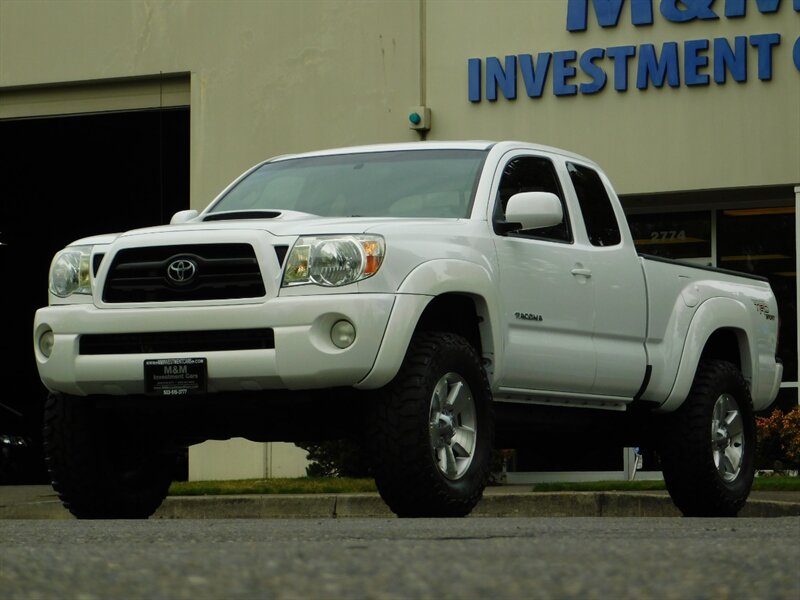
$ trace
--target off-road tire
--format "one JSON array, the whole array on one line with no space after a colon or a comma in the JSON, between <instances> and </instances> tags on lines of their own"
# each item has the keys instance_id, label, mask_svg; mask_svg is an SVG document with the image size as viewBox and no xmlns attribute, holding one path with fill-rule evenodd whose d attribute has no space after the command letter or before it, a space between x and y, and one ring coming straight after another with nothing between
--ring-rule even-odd
<instances>
[{"instance_id":1,"label":"off-road tire","mask_svg":"<svg viewBox=\"0 0 800 600\"><path fill-rule=\"evenodd\" d=\"M750 492L754 475L754 459L756 442L754 413L748 387L740 371L730 362L719 360L709 360L700 362L689 396L678 410L666 417L662 431L660 452L665 483L675 505L686 517L735 517L744 505ZM717 406L733 409L726 412L728 418L736 422L735 426L714 427L714 410L718 402L724 403ZM719 466L718 462L727 460L726 453L733 452L734 460ZM721 441L715 446L714 435ZM723 430L721 434L714 433Z\"/></svg>"},{"instance_id":2,"label":"off-road tire","mask_svg":"<svg viewBox=\"0 0 800 600\"><path fill-rule=\"evenodd\" d=\"M488 476L494 429L491 393L486 375L477 351L462 337L450 333L423 332L415 334L397 376L381 392L368 411L367 444L371 454L376 483L381 496L392 511L401 517L461 517L469 514L481 498ZM471 460L460 456L462 472L445 474L446 469L436 457L438 452L445 452L445 448L436 449L433 439L436 429L431 422L433 412L434 388L444 381L464 385L475 408L465 417L475 425ZM455 414L456 430L461 425L460 416ZM467 399L460 399L458 404L469 403ZM438 454L442 461L446 462L444 455ZM463 446L457 449L463 454Z\"/></svg>"},{"instance_id":3,"label":"off-road tire","mask_svg":"<svg viewBox=\"0 0 800 600\"><path fill-rule=\"evenodd\" d=\"M76 517L82 519L143 519L149 517L160 505L168 493L176 452L142 422L120 418L112 412L98 410L91 399L51 393L45 405L44 440L45 462L54 488L65 507Z\"/></svg>"}]
</instances>

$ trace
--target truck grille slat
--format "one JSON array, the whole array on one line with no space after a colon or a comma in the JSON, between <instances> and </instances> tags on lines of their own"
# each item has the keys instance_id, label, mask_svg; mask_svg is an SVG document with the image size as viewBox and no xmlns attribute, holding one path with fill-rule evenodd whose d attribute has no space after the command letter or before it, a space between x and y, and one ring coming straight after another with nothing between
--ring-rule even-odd
<instances>
[{"instance_id":1,"label":"truck grille slat","mask_svg":"<svg viewBox=\"0 0 800 600\"><path fill-rule=\"evenodd\" d=\"M258 264L255 258L240 258L236 259L202 259L197 262L203 266L211 269L218 270L239 266L255 266ZM117 265L117 269L121 271L159 271L167 268L171 257L160 261L147 261L133 262Z\"/></svg>"}]
</instances>

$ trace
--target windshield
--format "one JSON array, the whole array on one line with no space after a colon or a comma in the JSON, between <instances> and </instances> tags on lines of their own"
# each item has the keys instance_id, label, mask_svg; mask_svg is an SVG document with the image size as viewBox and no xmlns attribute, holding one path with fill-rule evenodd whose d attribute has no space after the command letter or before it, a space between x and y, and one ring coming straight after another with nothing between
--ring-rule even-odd
<instances>
[{"instance_id":1,"label":"windshield","mask_svg":"<svg viewBox=\"0 0 800 600\"><path fill-rule=\"evenodd\" d=\"M271 209L299 211L321 216L346 217L430 217L465 218L469 216L476 185L487 152L480 150L411 150L299 158L266 163L246 176L211 208L209 212L262 210Z\"/></svg>"}]
</instances>

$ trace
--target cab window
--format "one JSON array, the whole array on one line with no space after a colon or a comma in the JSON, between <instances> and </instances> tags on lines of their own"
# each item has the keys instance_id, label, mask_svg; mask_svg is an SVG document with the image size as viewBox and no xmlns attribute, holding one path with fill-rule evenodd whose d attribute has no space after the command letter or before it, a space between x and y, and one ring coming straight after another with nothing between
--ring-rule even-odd
<instances>
[{"instance_id":1,"label":"cab window","mask_svg":"<svg viewBox=\"0 0 800 600\"><path fill-rule=\"evenodd\" d=\"M567 168L578 199L579 204L590 242L593 246L612 246L621 243L621 235L612 204L604 185L597 172L590 168L572 163L567 163Z\"/></svg>"},{"instance_id":2,"label":"cab window","mask_svg":"<svg viewBox=\"0 0 800 600\"><path fill-rule=\"evenodd\" d=\"M543 157L521 156L512 159L506 164L501 178L495 205L494 220L496 233L503 234L502 225L505 221L505 209L509 199L517 193L541 191L555 194L561 201L564 216L564 220L558 225L546 228L516 231L506 234L512 236L520 236L562 242L572 242L572 237L567 208L565 203L564 196L554 167L551 161Z\"/></svg>"}]
</instances>

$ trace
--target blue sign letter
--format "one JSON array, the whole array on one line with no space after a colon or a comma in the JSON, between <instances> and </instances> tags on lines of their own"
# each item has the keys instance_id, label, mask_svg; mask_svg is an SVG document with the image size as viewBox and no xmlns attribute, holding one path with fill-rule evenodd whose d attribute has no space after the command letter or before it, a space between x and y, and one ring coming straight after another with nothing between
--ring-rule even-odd
<instances>
[{"instance_id":1,"label":"blue sign letter","mask_svg":"<svg viewBox=\"0 0 800 600\"><path fill-rule=\"evenodd\" d=\"M735 50L732 50L727 39L723 38L718 38L714 39L713 51L714 59L713 69L714 73L714 81L718 84L722 84L726 83L726 68L731 74L734 80L741 83L746 81L747 65L747 40L745 36L737 36L735 39Z\"/></svg>"},{"instance_id":2,"label":"blue sign letter","mask_svg":"<svg viewBox=\"0 0 800 600\"><path fill-rule=\"evenodd\" d=\"M733 18L744 17L746 14L746 4L748 0L726 0L725 9L725 16L728 18ZM757 6L761 13L772 13L777 12L780 4L780 0L756 0ZM795 5L797 8L798 0L795 0Z\"/></svg>"},{"instance_id":3,"label":"blue sign letter","mask_svg":"<svg viewBox=\"0 0 800 600\"><path fill-rule=\"evenodd\" d=\"M598 23L603 27L616 27L619 21L624 0L568 0L567 11L567 24L566 29L571 32L587 30L588 6L592 1ZM632 14L631 18L633 25L653 25L653 19L652 0L630 0Z\"/></svg>"},{"instance_id":4,"label":"blue sign letter","mask_svg":"<svg viewBox=\"0 0 800 600\"><path fill-rule=\"evenodd\" d=\"M486 98L490 101L497 101L497 87L500 86L503 94L506 99L512 100L516 98L516 57L512 55L505 57L505 70L500 63L499 59L495 57L488 57L486 60Z\"/></svg>"},{"instance_id":5,"label":"blue sign letter","mask_svg":"<svg viewBox=\"0 0 800 600\"><path fill-rule=\"evenodd\" d=\"M676 23L682 23L691 21L696 19L707 20L713 20L719 18L711 9L711 5L714 0L662 0L660 6L660 10L663 16L669 20ZM679 8L679 4L684 5L684 9Z\"/></svg>"},{"instance_id":6,"label":"blue sign letter","mask_svg":"<svg viewBox=\"0 0 800 600\"><path fill-rule=\"evenodd\" d=\"M551 57L551 53L538 53L535 68L531 54L523 54L518 56L519 63L527 95L532 98L537 98L542 96L544 84L546 80Z\"/></svg>"},{"instance_id":7,"label":"blue sign letter","mask_svg":"<svg viewBox=\"0 0 800 600\"><path fill-rule=\"evenodd\" d=\"M709 42L706 38L699 40L689 40L684 43L684 78L687 86L708 85L710 79L708 74L697 72L702 68L708 66L709 60L707 55L703 54L701 56L700 52L708 50L709 46Z\"/></svg>"},{"instance_id":8,"label":"blue sign letter","mask_svg":"<svg viewBox=\"0 0 800 600\"><path fill-rule=\"evenodd\" d=\"M798 38L794 44L793 53L793 57L794 63L798 71L800 71L800 38Z\"/></svg>"},{"instance_id":9,"label":"blue sign letter","mask_svg":"<svg viewBox=\"0 0 800 600\"><path fill-rule=\"evenodd\" d=\"M648 88L648 80L651 80L655 87L660 88L664 85L665 76L670 87L678 87L680 83L678 56L678 47L676 42L665 42L662 48L661 61L657 57L654 45L650 44L645 44L640 47L640 52L637 76L637 89L644 89Z\"/></svg>"},{"instance_id":10,"label":"blue sign letter","mask_svg":"<svg viewBox=\"0 0 800 600\"><path fill-rule=\"evenodd\" d=\"M468 59L468 97L470 102L481 102L481 59L477 58Z\"/></svg>"},{"instance_id":11,"label":"blue sign letter","mask_svg":"<svg viewBox=\"0 0 800 600\"><path fill-rule=\"evenodd\" d=\"M780 44L780 34L776 33L768 34L754 35L750 36L750 44L758 50L758 75L760 80L767 81L772 79L772 47Z\"/></svg>"},{"instance_id":12,"label":"blue sign letter","mask_svg":"<svg viewBox=\"0 0 800 600\"><path fill-rule=\"evenodd\" d=\"M605 53L603 49L599 48L591 48L582 54L580 60L580 66L585 73L593 79L590 83L584 83L580 85L580 90L582 94L592 94L600 91L606 86L607 77L604 71L594 63L594 60L603 58Z\"/></svg>"},{"instance_id":13,"label":"blue sign letter","mask_svg":"<svg viewBox=\"0 0 800 600\"><path fill-rule=\"evenodd\" d=\"M577 94L577 86L573 84L568 84L566 80L576 76L576 68L572 66L567 66L567 63L573 63L577 58L577 51L563 51L553 53L553 82L554 92L555 96L573 95Z\"/></svg>"},{"instance_id":14,"label":"blue sign letter","mask_svg":"<svg viewBox=\"0 0 800 600\"><path fill-rule=\"evenodd\" d=\"M636 54L636 50L635 46L628 45L608 48L607 55L614 63L614 87L616 91L621 92L628 90L628 59Z\"/></svg>"}]
</instances>

